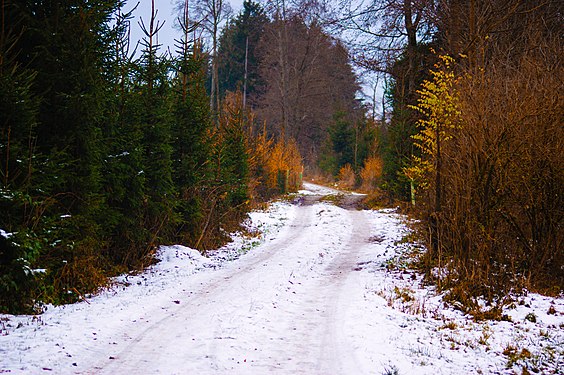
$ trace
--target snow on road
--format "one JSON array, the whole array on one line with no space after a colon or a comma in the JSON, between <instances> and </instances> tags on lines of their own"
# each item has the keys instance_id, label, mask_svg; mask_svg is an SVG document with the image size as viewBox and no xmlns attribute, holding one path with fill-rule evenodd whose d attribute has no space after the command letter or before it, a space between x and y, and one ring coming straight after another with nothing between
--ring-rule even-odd
<instances>
[{"instance_id":1,"label":"snow on road","mask_svg":"<svg viewBox=\"0 0 564 375\"><path fill-rule=\"evenodd\" d=\"M410 244L402 240L408 232L402 221L403 217L390 210L374 211L343 209L327 202L319 202L313 197L340 193L332 189L306 183L306 190L300 193L311 197L296 204L277 202L266 211L252 213L248 227L261 235L249 238L238 236L234 242L204 258L197 251L180 246L162 247L159 254L161 261L140 275L119 277L112 288L75 305L51 307L39 317L0 315L0 373L34 374L418 374L512 373L522 365L546 373L558 373L564 364L564 298L553 299L531 294L506 312L514 322L491 322L475 323L460 313L446 307L431 287L422 287L420 276L410 271L397 271L393 266Z\"/></svg>"}]
</instances>

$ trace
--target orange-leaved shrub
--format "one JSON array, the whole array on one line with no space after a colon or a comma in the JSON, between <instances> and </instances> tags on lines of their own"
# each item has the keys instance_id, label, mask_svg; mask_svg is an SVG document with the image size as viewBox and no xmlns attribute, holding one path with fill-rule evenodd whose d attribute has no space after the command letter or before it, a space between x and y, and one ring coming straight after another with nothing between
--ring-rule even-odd
<instances>
[{"instance_id":1,"label":"orange-leaved shrub","mask_svg":"<svg viewBox=\"0 0 564 375\"><path fill-rule=\"evenodd\" d=\"M383 167L383 162L381 158L377 156L371 156L366 159L362 168L360 172L360 176L362 180L361 190L368 192L372 191L377 188L379 182L382 175Z\"/></svg>"},{"instance_id":2,"label":"orange-leaved shrub","mask_svg":"<svg viewBox=\"0 0 564 375\"><path fill-rule=\"evenodd\" d=\"M250 158L250 167L251 173L250 190L251 198L256 202L262 201L277 195L289 192L295 192L302 186L302 179L303 167L302 158L300 154L295 141L291 140L285 142L281 140L277 141L269 137L264 130L255 137L251 137L248 146L248 151Z\"/></svg>"},{"instance_id":3,"label":"orange-leaved shrub","mask_svg":"<svg viewBox=\"0 0 564 375\"><path fill-rule=\"evenodd\" d=\"M347 189L351 189L355 187L356 183L356 175L351 165L347 164L340 168L338 175L338 182L339 186Z\"/></svg>"}]
</instances>

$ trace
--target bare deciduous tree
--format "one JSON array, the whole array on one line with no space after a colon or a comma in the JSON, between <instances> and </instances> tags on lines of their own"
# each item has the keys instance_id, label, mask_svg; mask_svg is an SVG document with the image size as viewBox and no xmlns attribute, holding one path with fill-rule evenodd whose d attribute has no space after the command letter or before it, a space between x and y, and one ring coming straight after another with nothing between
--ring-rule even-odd
<instances>
[{"instance_id":1,"label":"bare deciduous tree","mask_svg":"<svg viewBox=\"0 0 564 375\"><path fill-rule=\"evenodd\" d=\"M202 28L211 40L211 62L212 66L211 73L210 106L213 112L219 111L220 107L220 100L218 80L218 63L217 59L218 43L220 28L223 23L227 22L233 12L228 0L198 0L187 3L183 0L178 3L177 8L181 14L189 11L191 14L191 19L192 27Z\"/></svg>"},{"instance_id":2,"label":"bare deciduous tree","mask_svg":"<svg viewBox=\"0 0 564 375\"><path fill-rule=\"evenodd\" d=\"M410 70L414 70L416 62L415 57L418 44L422 41L429 39L434 24L435 0L378 0L362 1L340 0L332 13L331 23L351 48L351 53L359 65L374 71L390 73L390 67L400 54L405 51L409 60ZM410 81L410 87L413 88L414 83Z\"/></svg>"},{"instance_id":3,"label":"bare deciduous tree","mask_svg":"<svg viewBox=\"0 0 564 375\"><path fill-rule=\"evenodd\" d=\"M334 111L345 110L354 114L355 102L355 94L358 88L349 60L348 52L338 41L325 34L319 25L313 24L308 26L300 16L293 16L285 22L281 19L275 21L266 27L261 49L261 75L267 84L258 104L258 114L260 118L266 120L272 132L284 139L296 139L302 155L308 165L314 164L319 153L319 149L326 136L326 129L330 125Z\"/></svg>"}]
</instances>

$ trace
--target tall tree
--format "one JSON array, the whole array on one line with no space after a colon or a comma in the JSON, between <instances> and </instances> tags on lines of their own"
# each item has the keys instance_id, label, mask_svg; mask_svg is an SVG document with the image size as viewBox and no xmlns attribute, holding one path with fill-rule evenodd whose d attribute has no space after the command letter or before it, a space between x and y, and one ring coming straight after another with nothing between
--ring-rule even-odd
<instances>
[{"instance_id":1,"label":"tall tree","mask_svg":"<svg viewBox=\"0 0 564 375\"><path fill-rule=\"evenodd\" d=\"M342 33L350 46L355 62L363 68L390 76L393 80L386 89L392 105L392 114L390 122L384 132L383 156L386 161L384 175L385 184L394 195L407 198L409 183L401 171L406 166L415 150L411 137L417 132L417 114L410 109L410 105L416 105L417 87L426 76L429 66L429 52L428 43L433 40L435 30L436 2L432 0L402 0L357 2L347 0L340 3L342 7L334 12L332 21L337 30Z\"/></svg>"},{"instance_id":2,"label":"tall tree","mask_svg":"<svg viewBox=\"0 0 564 375\"><path fill-rule=\"evenodd\" d=\"M21 94L28 92L31 97L38 99L34 127L27 125L28 153L33 161L27 169L29 177L28 202L32 204L25 209L19 232L34 240L21 245L34 247L35 260L49 270L45 277L50 281L58 280L48 298L73 298L74 293L69 295L65 288L72 283L79 289L91 289L90 277L100 272L104 262L93 263L91 267L82 267L87 259L100 259L99 249L105 244L99 228L100 217L105 207L101 186L101 162L106 147L100 136L103 125L103 108L107 95L107 78L104 73L106 59L111 50L111 17L118 5L118 1L108 0L94 4L86 1L25 2L21 1L3 2L3 16L10 14L10 18L3 18L3 30L20 28L10 47L11 53L2 56L12 59L15 65L27 69L30 73L27 83L15 81ZM28 122L31 111L25 109L21 121ZM2 43L6 44L8 34L3 32Z\"/></svg>"},{"instance_id":3,"label":"tall tree","mask_svg":"<svg viewBox=\"0 0 564 375\"><path fill-rule=\"evenodd\" d=\"M244 0L242 12L223 29L219 42L218 58L219 72L219 90L223 96L227 91L234 92L239 89L243 92L245 104L248 98L254 98L263 83L260 80L258 65L258 47L265 25L269 22L264 10L259 3Z\"/></svg>"},{"instance_id":4,"label":"tall tree","mask_svg":"<svg viewBox=\"0 0 564 375\"><path fill-rule=\"evenodd\" d=\"M202 41L193 39L193 27L190 22L189 15L188 1L186 1L183 15L179 20L183 36L177 41L177 53L174 62L174 67L176 75L173 86L172 101L173 117L172 121L173 171L173 178L177 191L179 200L177 210L180 217L178 232L180 239L187 242L194 247L203 231L200 224L204 217L204 213L209 172L208 162L210 158L210 149L211 143L208 135L211 128L211 117L208 97L205 86L206 80L206 66L207 60L202 50Z\"/></svg>"},{"instance_id":5,"label":"tall tree","mask_svg":"<svg viewBox=\"0 0 564 375\"><path fill-rule=\"evenodd\" d=\"M29 301L33 297L34 276L27 271L39 255L36 241L25 241L30 231L26 228L31 221L31 215L28 211L28 205L31 200L32 188L32 180L35 170L35 161L38 157L34 148L36 140L35 133L38 105L38 100L33 94L32 86L34 81L35 73L21 65L18 58L17 42L24 28L24 15L12 2L2 1L0 9L0 192L0 270L0 311L16 312L29 310Z\"/></svg>"},{"instance_id":6,"label":"tall tree","mask_svg":"<svg viewBox=\"0 0 564 375\"><path fill-rule=\"evenodd\" d=\"M203 0L191 2L189 5L193 26L203 29L211 41L211 76L210 99L210 107L213 113L220 111L219 75L218 52L220 32L220 28L229 18L232 11L229 2L225 0ZM184 1L180 1L178 7L183 13L184 5Z\"/></svg>"},{"instance_id":7,"label":"tall tree","mask_svg":"<svg viewBox=\"0 0 564 375\"><path fill-rule=\"evenodd\" d=\"M138 266L140 260L146 256L151 238L151 234L145 224L144 219L146 204L146 175L144 171L144 151L143 142L144 127L140 118L145 108L136 89L136 74L138 66L130 50L131 9L126 13L121 6L115 14L113 47L113 52L109 57L105 71L109 80L108 88L111 92L107 99L104 112L105 124L101 132L106 144L106 156L103 161L103 192L108 206L103 222L103 229L107 236L104 254L113 263L126 268Z\"/></svg>"},{"instance_id":8,"label":"tall tree","mask_svg":"<svg viewBox=\"0 0 564 375\"><path fill-rule=\"evenodd\" d=\"M351 48L352 55L356 63L371 70L390 74L394 61L405 53L409 72L413 76L417 76L417 54L419 45L432 39L435 29L436 12L434 0L373 0L365 2L357 2L349 0L339 1L338 9L333 9L329 22L340 34ZM414 79L407 79L411 82L406 86L410 91L414 90L416 85Z\"/></svg>"},{"instance_id":9,"label":"tall tree","mask_svg":"<svg viewBox=\"0 0 564 375\"><path fill-rule=\"evenodd\" d=\"M169 76L170 64L166 56L159 54L160 46L157 42L157 35L164 24L157 19L157 11L152 0L151 16L147 24L143 20L139 23L146 37L142 41L143 48L136 79L136 89L140 102L139 119L143 133L143 145L144 153L143 164L146 181L147 206L146 211L146 226L153 235L155 245L159 238L165 239L172 234L167 232L169 225L174 219L175 191L172 179L172 160L170 104L169 100L170 88Z\"/></svg>"},{"instance_id":10,"label":"tall tree","mask_svg":"<svg viewBox=\"0 0 564 375\"><path fill-rule=\"evenodd\" d=\"M355 94L358 88L355 76L349 63L348 52L342 44L327 35L318 24L307 25L301 17L295 16L288 21L276 20L267 26L261 44L261 75L265 83L264 94L260 97L257 110L259 118L266 121L271 132L286 140L294 138L298 143L298 147L308 166L315 166L320 151L319 147L327 137L326 130L332 120L332 114L338 110L343 110L354 116L357 105ZM281 60L280 48L285 51ZM287 35L287 39L282 36Z\"/></svg>"}]
</instances>

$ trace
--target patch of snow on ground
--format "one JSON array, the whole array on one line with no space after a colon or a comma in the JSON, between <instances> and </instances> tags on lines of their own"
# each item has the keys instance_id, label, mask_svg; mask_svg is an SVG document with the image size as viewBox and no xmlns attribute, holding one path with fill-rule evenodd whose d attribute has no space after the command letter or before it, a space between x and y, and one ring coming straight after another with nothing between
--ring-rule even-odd
<instances>
[{"instance_id":1,"label":"patch of snow on ground","mask_svg":"<svg viewBox=\"0 0 564 375\"><path fill-rule=\"evenodd\" d=\"M304 195L323 195L342 194L343 192L339 190L324 186L318 185L304 181L303 184L304 189L299 191L299 194Z\"/></svg>"},{"instance_id":2,"label":"patch of snow on ground","mask_svg":"<svg viewBox=\"0 0 564 375\"><path fill-rule=\"evenodd\" d=\"M564 298L550 298L531 293L521 297L504 311L510 321L476 322L445 304L432 287L422 285L421 276L408 268L398 266L402 256L413 245L405 240L408 230L404 224L405 218L392 210L366 211L345 210L325 202L302 206L277 201L266 210L251 213L244 233L234 234L234 241L204 257L196 250L179 245L160 247L157 256L161 261L137 275L123 275L115 279L110 288L77 304L55 307L51 306L40 316L0 315L0 373L21 374L150 374L154 373L175 374L403 374L518 374L525 368L532 373L557 374L564 368ZM340 191L306 183L301 194L332 195Z\"/></svg>"}]
</instances>

